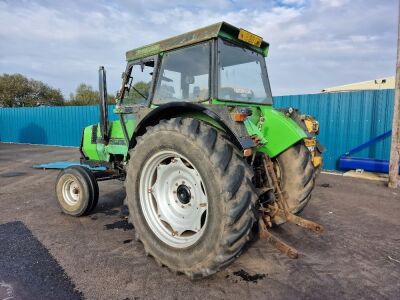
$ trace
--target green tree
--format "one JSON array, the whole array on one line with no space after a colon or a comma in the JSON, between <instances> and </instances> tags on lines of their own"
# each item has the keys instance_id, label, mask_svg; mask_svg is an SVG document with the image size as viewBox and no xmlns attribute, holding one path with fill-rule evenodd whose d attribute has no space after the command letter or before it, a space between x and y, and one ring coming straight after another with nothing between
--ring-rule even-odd
<instances>
[{"instance_id":1,"label":"green tree","mask_svg":"<svg viewBox=\"0 0 400 300\"><path fill-rule=\"evenodd\" d=\"M129 91L130 92L126 91L124 98L124 103L131 104L137 104L144 103L148 97L149 96L150 86L151 82L138 81L140 82L136 82L133 86L133 88L131 87Z\"/></svg>"},{"instance_id":2,"label":"green tree","mask_svg":"<svg viewBox=\"0 0 400 300\"><path fill-rule=\"evenodd\" d=\"M84 105L95 105L99 104L99 100L100 96L98 91L93 90L92 86L84 83L80 83L76 89L75 94L71 93L70 96L70 100L65 103L67 105L75 105L79 106ZM108 103L113 104L115 104L115 96L112 94L108 94Z\"/></svg>"},{"instance_id":3,"label":"green tree","mask_svg":"<svg viewBox=\"0 0 400 300\"><path fill-rule=\"evenodd\" d=\"M21 74L4 74L0 76L0 106L5 107L39 106L42 105L63 105L64 101L63 95L59 89L55 89L40 81L32 79L29 79Z\"/></svg>"},{"instance_id":4,"label":"green tree","mask_svg":"<svg viewBox=\"0 0 400 300\"><path fill-rule=\"evenodd\" d=\"M92 86L82 83L81 82L76 89L75 94L71 100L69 104L74 105L90 105L97 104L99 101L99 94L98 92L93 90Z\"/></svg>"}]
</instances>

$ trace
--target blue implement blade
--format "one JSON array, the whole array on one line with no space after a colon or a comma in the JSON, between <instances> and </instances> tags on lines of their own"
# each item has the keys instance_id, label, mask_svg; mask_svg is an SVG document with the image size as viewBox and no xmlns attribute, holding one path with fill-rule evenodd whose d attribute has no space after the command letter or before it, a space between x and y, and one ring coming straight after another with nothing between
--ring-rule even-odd
<instances>
[{"instance_id":1,"label":"blue implement blade","mask_svg":"<svg viewBox=\"0 0 400 300\"><path fill-rule=\"evenodd\" d=\"M82 166L87 168L93 171L105 171L106 169L106 167L90 167L89 165L81 164L80 162L60 161L58 162L53 162L35 165L31 166L34 168L39 169L64 169L71 166Z\"/></svg>"}]
</instances>

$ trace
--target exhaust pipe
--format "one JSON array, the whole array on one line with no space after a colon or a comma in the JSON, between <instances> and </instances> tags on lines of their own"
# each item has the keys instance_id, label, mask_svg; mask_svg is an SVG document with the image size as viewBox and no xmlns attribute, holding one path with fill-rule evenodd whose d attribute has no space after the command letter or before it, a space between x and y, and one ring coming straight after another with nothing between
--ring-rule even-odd
<instances>
[{"instance_id":1,"label":"exhaust pipe","mask_svg":"<svg viewBox=\"0 0 400 300\"><path fill-rule=\"evenodd\" d=\"M100 66L99 69L99 85L100 107L100 126L102 139L104 143L108 143L108 107L107 96L106 75L106 71L104 67L105 66Z\"/></svg>"}]
</instances>

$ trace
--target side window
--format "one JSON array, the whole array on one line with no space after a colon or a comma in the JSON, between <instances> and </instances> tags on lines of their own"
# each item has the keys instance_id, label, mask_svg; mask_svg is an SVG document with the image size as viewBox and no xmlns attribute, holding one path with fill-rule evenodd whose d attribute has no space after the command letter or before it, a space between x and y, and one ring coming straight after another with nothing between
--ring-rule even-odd
<instances>
[{"instance_id":1,"label":"side window","mask_svg":"<svg viewBox=\"0 0 400 300\"><path fill-rule=\"evenodd\" d=\"M153 101L155 104L159 104L176 101L196 102L209 99L210 95L209 88L210 58L210 43L207 42L165 53L163 56Z\"/></svg>"},{"instance_id":2,"label":"side window","mask_svg":"<svg viewBox=\"0 0 400 300\"><path fill-rule=\"evenodd\" d=\"M149 61L143 64L137 64L133 65L130 74L131 78L129 82L129 86L125 93L123 101L124 104L143 104L148 100L151 84L154 68L154 61Z\"/></svg>"}]
</instances>

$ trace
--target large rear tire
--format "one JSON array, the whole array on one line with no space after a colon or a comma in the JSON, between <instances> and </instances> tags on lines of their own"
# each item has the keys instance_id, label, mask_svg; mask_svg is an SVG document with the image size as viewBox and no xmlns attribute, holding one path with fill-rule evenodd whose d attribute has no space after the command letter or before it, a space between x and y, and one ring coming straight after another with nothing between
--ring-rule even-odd
<instances>
[{"instance_id":1,"label":"large rear tire","mask_svg":"<svg viewBox=\"0 0 400 300\"><path fill-rule=\"evenodd\" d=\"M138 138L135 148L131 150L126 180L127 200L131 220L134 225L137 239L142 242L146 253L154 257L157 262L176 272L184 273L192 279L205 277L214 273L226 266L239 256L250 237L251 229L255 220L254 208L257 198L252 182L253 172L233 145L217 130L197 120L176 118L161 123L148 129L144 135Z\"/></svg>"},{"instance_id":2,"label":"large rear tire","mask_svg":"<svg viewBox=\"0 0 400 300\"><path fill-rule=\"evenodd\" d=\"M308 203L311 197L311 193L315 185L315 177L318 170L313 166L310 152L302 142L299 142L286 150L274 159L276 169L282 190L286 192L288 197L287 202L290 210L296 214L301 212Z\"/></svg>"}]
</instances>

